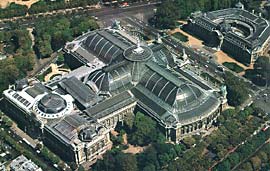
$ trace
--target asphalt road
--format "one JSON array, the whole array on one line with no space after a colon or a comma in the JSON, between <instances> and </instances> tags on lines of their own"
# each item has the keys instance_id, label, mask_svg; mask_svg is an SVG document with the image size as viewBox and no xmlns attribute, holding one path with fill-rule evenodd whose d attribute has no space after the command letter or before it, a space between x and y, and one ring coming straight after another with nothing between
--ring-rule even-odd
<instances>
[{"instance_id":1,"label":"asphalt road","mask_svg":"<svg viewBox=\"0 0 270 171\"><path fill-rule=\"evenodd\" d=\"M267 88L259 92L254 100L254 102L256 106L261 108L262 109L267 113L268 113L269 116L270 114L270 87Z\"/></svg>"}]
</instances>

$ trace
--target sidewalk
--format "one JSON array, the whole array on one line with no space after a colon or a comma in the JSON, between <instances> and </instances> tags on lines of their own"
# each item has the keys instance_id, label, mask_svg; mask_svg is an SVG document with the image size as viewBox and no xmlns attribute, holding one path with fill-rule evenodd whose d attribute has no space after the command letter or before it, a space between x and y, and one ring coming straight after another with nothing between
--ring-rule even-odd
<instances>
[{"instance_id":1,"label":"sidewalk","mask_svg":"<svg viewBox=\"0 0 270 171\"><path fill-rule=\"evenodd\" d=\"M38 140L35 140L33 139L24 132L19 128L18 128L16 124L14 123L11 128L12 131L17 135L22 138L25 142L26 143L33 148L35 148L38 143Z\"/></svg>"}]
</instances>

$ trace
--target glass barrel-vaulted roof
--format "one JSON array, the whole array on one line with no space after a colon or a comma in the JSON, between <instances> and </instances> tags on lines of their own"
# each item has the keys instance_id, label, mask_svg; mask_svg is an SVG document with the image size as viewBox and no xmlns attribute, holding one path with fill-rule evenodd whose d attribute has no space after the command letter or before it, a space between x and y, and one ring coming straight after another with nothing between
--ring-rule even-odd
<instances>
[{"instance_id":1,"label":"glass barrel-vaulted roof","mask_svg":"<svg viewBox=\"0 0 270 171\"><path fill-rule=\"evenodd\" d=\"M148 71L146 71L142 79L141 78L140 84L150 91L163 101L168 104L172 107L177 109L180 110L187 110L192 104L192 106L199 103L204 94L199 88L192 84L188 82L184 79L171 73L170 77L166 77L167 74L161 74L161 72L156 72L153 68L153 67L161 69L161 67L156 64L150 67L149 67ZM162 68L163 72L171 72L167 70Z\"/></svg>"},{"instance_id":2,"label":"glass barrel-vaulted roof","mask_svg":"<svg viewBox=\"0 0 270 171\"><path fill-rule=\"evenodd\" d=\"M102 30L95 32L94 32L85 39L82 44L83 47L90 52L95 54L99 59L108 64L110 63L117 58L123 59L123 55L124 50L133 45L132 43L125 39L121 37L119 33L108 30L104 29L106 30Z\"/></svg>"},{"instance_id":3,"label":"glass barrel-vaulted roof","mask_svg":"<svg viewBox=\"0 0 270 171\"><path fill-rule=\"evenodd\" d=\"M94 82L100 91L113 91L122 87L124 87L131 82L131 75L126 66L122 66L108 71L102 70L98 70L94 72L89 75L88 80Z\"/></svg>"}]
</instances>

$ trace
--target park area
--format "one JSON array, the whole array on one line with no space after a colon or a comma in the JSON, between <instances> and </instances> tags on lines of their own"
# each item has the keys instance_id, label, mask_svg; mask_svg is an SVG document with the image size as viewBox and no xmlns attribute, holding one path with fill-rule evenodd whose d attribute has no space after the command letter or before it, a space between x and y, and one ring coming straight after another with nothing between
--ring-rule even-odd
<instances>
[{"instance_id":1,"label":"park area","mask_svg":"<svg viewBox=\"0 0 270 171\"><path fill-rule=\"evenodd\" d=\"M223 65L229 69L237 73L243 72L244 70L242 67L233 62L224 62Z\"/></svg>"},{"instance_id":2,"label":"park area","mask_svg":"<svg viewBox=\"0 0 270 171\"><path fill-rule=\"evenodd\" d=\"M201 47L203 46L202 41L185 32L179 28L175 28L177 29L170 30L168 33L168 34L173 36L177 38L179 37L180 34L182 38L183 36L187 38L187 41L184 42L188 43L186 44L192 47ZM177 35L178 37L176 37Z\"/></svg>"},{"instance_id":3,"label":"park area","mask_svg":"<svg viewBox=\"0 0 270 171\"><path fill-rule=\"evenodd\" d=\"M172 36L179 40L183 42L188 42L188 36L185 35L180 32L174 32L176 33L172 34Z\"/></svg>"},{"instance_id":4,"label":"park area","mask_svg":"<svg viewBox=\"0 0 270 171\"><path fill-rule=\"evenodd\" d=\"M6 8L10 3L15 2L16 4L25 5L26 5L29 9L31 5L39 1L40 0L0 0L0 7L2 8Z\"/></svg>"}]
</instances>

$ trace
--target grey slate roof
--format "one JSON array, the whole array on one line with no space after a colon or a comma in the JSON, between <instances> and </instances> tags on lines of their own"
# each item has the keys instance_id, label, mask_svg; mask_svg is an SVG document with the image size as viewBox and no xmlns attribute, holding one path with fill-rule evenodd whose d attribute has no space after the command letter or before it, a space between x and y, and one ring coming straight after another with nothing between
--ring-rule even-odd
<instances>
[{"instance_id":1,"label":"grey slate roof","mask_svg":"<svg viewBox=\"0 0 270 171\"><path fill-rule=\"evenodd\" d=\"M45 125L45 129L46 129L59 139L61 139L61 141L68 145L70 144L70 142L77 138L78 138L78 132L79 128L84 126L88 121L78 114L74 114L74 115L67 116L63 119L54 121L49 123L50 124Z\"/></svg>"},{"instance_id":2,"label":"grey slate roof","mask_svg":"<svg viewBox=\"0 0 270 171\"><path fill-rule=\"evenodd\" d=\"M66 102L60 95L52 93L49 93L47 94L41 98L38 104L38 108L45 113L50 114L54 114L59 112L63 110L66 106L67 105Z\"/></svg>"},{"instance_id":3,"label":"grey slate roof","mask_svg":"<svg viewBox=\"0 0 270 171\"><path fill-rule=\"evenodd\" d=\"M42 94L46 92L48 92L48 90L44 85L40 83L37 83L35 84L31 87L26 90L26 93L33 97L34 98L38 95Z\"/></svg>"},{"instance_id":4,"label":"grey slate roof","mask_svg":"<svg viewBox=\"0 0 270 171\"><path fill-rule=\"evenodd\" d=\"M157 44L159 45L155 45L151 47L151 48L153 52L153 56L152 60L160 65L169 65L170 67L174 67L175 64L171 53L169 51L163 44Z\"/></svg>"},{"instance_id":5,"label":"grey slate roof","mask_svg":"<svg viewBox=\"0 0 270 171\"><path fill-rule=\"evenodd\" d=\"M60 87L66 91L77 101L85 108L87 108L97 103L102 99L96 95L94 91L89 88L81 81L74 77L71 77L63 80L59 83Z\"/></svg>"},{"instance_id":6,"label":"grey slate roof","mask_svg":"<svg viewBox=\"0 0 270 171\"><path fill-rule=\"evenodd\" d=\"M110 98L92 107L87 109L84 111L88 116L89 117L95 119L93 120L99 119L105 116L126 106L135 102L135 98L132 95L132 94L127 91L125 91L121 93Z\"/></svg>"}]
</instances>

